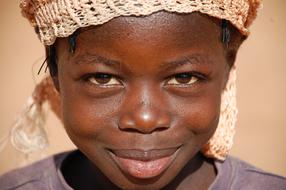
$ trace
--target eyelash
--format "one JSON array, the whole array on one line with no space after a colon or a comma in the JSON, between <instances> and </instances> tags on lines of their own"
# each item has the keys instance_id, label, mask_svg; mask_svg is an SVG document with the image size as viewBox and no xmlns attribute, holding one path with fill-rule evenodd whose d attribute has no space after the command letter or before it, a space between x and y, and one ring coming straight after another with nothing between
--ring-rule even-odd
<instances>
[{"instance_id":1,"label":"eyelash","mask_svg":"<svg viewBox=\"0 0 286 190\"><path fill-rule=\"evenodd\" d=\"M178 77L181 77L187 79L188 81L192 81L193 78L195 78L193 82L190 84L185 84L190 82L188 82L175 84L167 84L171 86L172 86L189 87L195 85L195 83L202 82L206 80L208 78L205 75L197 72L183 72L185 73L181 73L175 74L170 77L169 77L167 82L174 80L178 81ZM177 80L176 78L177 76Z\"/></svg>"},{"instance_id":2,"label":"eyelash","mask_svg":"<svg viewBox=\"0 0 286 190\"><path fill-rule=\"evenodd\" d=\"M122 85L121 78L115 75L106 73L89 73L91 74L87 74L84 76L82 78L83 81L90 85L96 85L100 87L113 87L118 85ZM185 72L183 73L178 73L166 78L167 80L166 84L167 83L173 80L177 81L178 83L179 84L168 84L166 85L172 86L189 87L195 84L195 83L202 82L208 79L207 78L204 74L203 74L196 72ZM190 82L194 76L195 80L191 84L179 83L177 80L178 80L178 77L182 77L181 79L184 77L189 79ZM105 84L101 84L96 80L102 80L107 79L108 81L106 82L109 82L113 80L116 80L117 84L111 84L109 85ZM94 83L90 80L95 79Z\"/></svg>"},{"instance_id":3,"label":"eyelash","mask_svg":"<svg viewBox=\"0 0 286 190\"><path fill-rule=\"evenodd\" d=\"M118 85L122 85L122 83L120 81L120 77L117 76L112 74L104 73L89 73L91 74L84 75L82 78L83 81L90 85L96 85L100 87L113 87ZM105 80L105 79L109 80L106 82L110 82L110 80L114 80L114 79L116 80L118 84L107 85L105 84L99 84L101 83L96 80ZM94 82L90 81L93 79L94 79ZM96 83L98 84L95 84Z\"/></svg>"}]
</instances>

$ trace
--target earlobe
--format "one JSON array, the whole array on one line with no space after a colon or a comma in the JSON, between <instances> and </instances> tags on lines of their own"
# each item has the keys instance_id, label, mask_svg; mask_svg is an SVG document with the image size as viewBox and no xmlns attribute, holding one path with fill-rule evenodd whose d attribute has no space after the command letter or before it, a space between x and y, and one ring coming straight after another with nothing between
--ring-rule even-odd
<instances>
[{"instance_id":1,"label":"earlobe","mask_svg":"<svg viewBox=\"0 0 286 190\"><path fill-rule=\"evenodd\" d=\"M237 50L229 50L226 54L226 59L230 69L229 69L230 71L233 66L236 60Z\"/></svg>"}]
</instances>

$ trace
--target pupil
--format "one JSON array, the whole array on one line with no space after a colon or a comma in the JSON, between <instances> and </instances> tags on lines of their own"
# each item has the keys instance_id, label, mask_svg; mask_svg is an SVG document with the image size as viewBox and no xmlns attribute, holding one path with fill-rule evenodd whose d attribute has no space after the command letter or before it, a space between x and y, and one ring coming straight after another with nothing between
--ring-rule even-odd
<instances>
[{"instance_id":1,"label":"pupil","mask_svg":"<svg viewBox=\"0 0 286 190\"><path fill-rule=\"evenodd\" d=\"M99 73L101 74L96 74L95 78L98 83L100 84L104 84L108 83L111 79L111 75L105 74Z\"/></svg>"},{"instance_id":2,"label":"pupil","mask_svg":"<svg viewBox=\"0 0 286 190\"><path fill-rule=\"evenodd\" d=\"M175 76L175 79L180 83L184 83L182 84L186 83L190 82L190 81L192 77L190 74L184 73L185 74L180 74Z\"/></svg>"}]
</instances>

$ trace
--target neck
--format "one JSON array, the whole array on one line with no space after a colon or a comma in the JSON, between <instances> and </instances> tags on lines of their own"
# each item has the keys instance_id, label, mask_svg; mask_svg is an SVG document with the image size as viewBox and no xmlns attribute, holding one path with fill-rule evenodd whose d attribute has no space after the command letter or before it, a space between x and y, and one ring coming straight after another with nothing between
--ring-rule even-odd
<instances>
[{"instance_id":1,"label":"neck","mask_svg":"<svg viewBox=\"0 0 286 190\"><path fill-rule=\"evenodd\" d=\"M87 190L102 189L115 190L119 190L119 188L112 183L110 181L99 169L92 164L86 156L79 151L77 151L68 156L64 161L62 165L61 170L66 181L68 185L74 189L82 189Z\"/></svg>"}]
</instances>

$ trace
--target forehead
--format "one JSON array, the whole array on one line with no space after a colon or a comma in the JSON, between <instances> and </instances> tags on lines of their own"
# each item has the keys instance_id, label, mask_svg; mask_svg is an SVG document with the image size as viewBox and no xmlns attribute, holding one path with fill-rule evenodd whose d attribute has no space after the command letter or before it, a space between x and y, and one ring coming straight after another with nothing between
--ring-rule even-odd
<instances>
[{"instance_id":1,"label":"forehead","mask_svg":"<svg viewBox=\"0 0 286 190\"><path fill-rule=\"evenodd\" d=\"M80 33L79 37L81 40L85 40L85 45L89 44L92 40L96 40L97 44L102 46L110 41L114 44L125 42L123 43L133 42L144 45L144 44L160 42L161 46L165 44L161 42L166 42L175 43L171 45L183 45L187 43L195 43L199 41L206 41L215 40L220 41L220 34L221 30L219 20L199 13L183 14L165 12L164 10L151 15L138 17L134 16L123 17L123 16L114 19L102 25L89 27L80 29L79 33Z\"/></svg>"},{"instance_id":2,"label":"forehead","mask_svg":"<svg viewBox=\"0 0 286 190\"><path fill-rule=\"evenodd\" d=\"M125 63L129 63L133 67L137 65L144 65L148 64L153 65L180 59L191 54L204 54L212 59L218 55L222 55L222 44L220 40L221 30L219 20L199 13L185 14L170 13L161 11L148 16L140 17L119 17L112 20L105 24L98 26L93 26L80 29L77 39L76 52L73 57L81 59L83 54L98 54L105 57ZM68 46L67 40L60 40ZM70 48L68 47L60 48L62 51Z\"/></svg>"}]
</instances>

